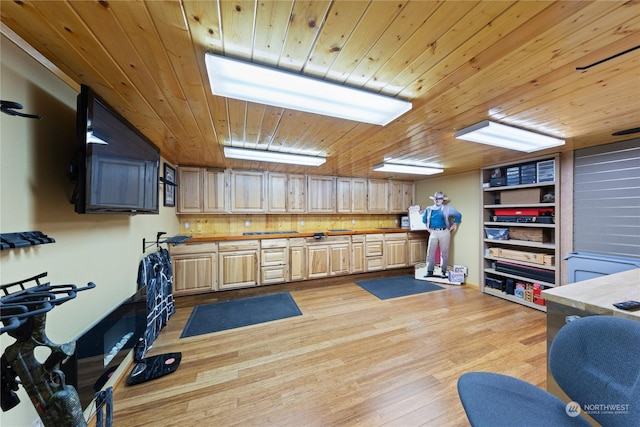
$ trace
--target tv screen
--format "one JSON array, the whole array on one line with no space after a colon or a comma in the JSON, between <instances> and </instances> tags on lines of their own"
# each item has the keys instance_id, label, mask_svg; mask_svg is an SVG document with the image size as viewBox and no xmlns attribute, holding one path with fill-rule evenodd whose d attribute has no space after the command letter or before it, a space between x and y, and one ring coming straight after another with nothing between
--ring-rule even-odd
<instances>
[{"instance_id":1,"label":"tv screen","mask_svg":"<svg viewBox=\"0 0 640 427\"><path fill-rule=\"evenodd\" d=\"M77 186L74 197L75 211L81 213L157 214L159 210L158 197L160 153L158 148L102 100L87 85L82 85L77 101L77 134L79 146L79 157L76 164Z\"/></svg>"}]
</instances>

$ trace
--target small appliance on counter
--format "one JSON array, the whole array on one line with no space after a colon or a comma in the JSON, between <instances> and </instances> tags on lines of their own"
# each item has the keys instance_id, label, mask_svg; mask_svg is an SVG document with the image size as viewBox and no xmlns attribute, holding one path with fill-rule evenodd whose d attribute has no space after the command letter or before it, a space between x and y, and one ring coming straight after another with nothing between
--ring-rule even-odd
<instances>
[{"instance_id":1,"label":"small appliance on counter","mask_svg":"<svg viewBox=\"0 0 640 427\"><path fill-rule=\"evenodd\" d=\"M401 228L405 229L409 229L410 228L410 224L409 217L410 216L404 215L400 217L400 222Z\"/></svg>"}]
</instances>

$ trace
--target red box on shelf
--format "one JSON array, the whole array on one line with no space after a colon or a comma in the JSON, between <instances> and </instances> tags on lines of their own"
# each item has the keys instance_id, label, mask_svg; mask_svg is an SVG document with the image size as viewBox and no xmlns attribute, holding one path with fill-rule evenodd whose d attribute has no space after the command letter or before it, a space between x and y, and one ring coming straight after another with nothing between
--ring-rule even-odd
<instances>
[{"instance_id":1,"label":"red box on shelf","mask_svg":"<svg viewBox=\"0 0 640 427\"><path fill-rule=\"evenodd\" d=\"M494 215L499 216L548 216L553 214L554 210L549 208L545 209L527 208L515 208L509 209L504 208L500 209L494 209Z\"/></svg>"}]
</instances>

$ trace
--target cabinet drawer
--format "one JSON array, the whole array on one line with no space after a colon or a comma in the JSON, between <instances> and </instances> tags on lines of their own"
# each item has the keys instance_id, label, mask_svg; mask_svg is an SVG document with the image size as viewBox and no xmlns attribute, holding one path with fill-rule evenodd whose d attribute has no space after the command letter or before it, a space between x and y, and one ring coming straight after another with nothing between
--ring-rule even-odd
<instances>
[{"instance_id":1,"label":"cabinet drawer","mask_svg":"<svg viewBox=\"0 0 640 427\"><path fill-rule=\"evenodd\" d=\"M368 257L376 256L380 256L383 254L383 250L384 242L382 241L377 241L371 242L367 241L365 244L365 256Z\"/></svg>"},{"instance_id":2,"label":"cabinet drawer","mask_svg":"<svg viewBox=\"0 0 640 427\"><path fill-rule=\"evenodd\" d=\"M169 251L171 255L178 255L200 253L213 253L217 252L218 247L218 243L195 243L191 244L183 244L175 246L170 246Z\"/></svg>"},{"instance_id":3,"label":"cabinet drawer","mask_svg":"<svg viewBox=\"0 0 640 427\"><path fill-rule=\"evenodd\" d=\"M368 257L365 259L366 267L366 271L371 271L382 270L383 268L383 260L381 256L377 257Z\"/></svg>"},{"instance_id":4,"label":"cabinet drawer","mask_svg":"<svg viewBox=\"0 0 640 427\"><path fill-rule=\"evenodd\" d=\"M288 239L284 238L280 239L265 239L261 240L261 244L260 242L262 248L286 248L288 244Z\"/></svg>"},{"instance_id":5,"label":"cabinet drawer","mask_svg":"<svg viewBox=\"0 0 640 427\"><path fill-rule=\"evenodd\" d=\"M257 250L259 247L259 240L247 240L245 241L226 241L218 243L218 247L220 252L236 251L243 250Z\"/></svg>"},{"instance_id":6,"label":"cabinet drawer","mask_svg":"<svg viewBox=\"0 0 640 427\"><path fill-rule=\"evenodd\" d=\"M281 283L285 282L288 275L288 269L286 265L280 265L278 266L263 267L261 270L261 284L263 285L268 284Z\"/></svg>"},{"instance_id":7,"label":"cabinet drawer","mask_svg":"<svg viewBox=\"0 0 640 427\"><path fill-rule=\"evenodd\" d=\"M261 249L261 266L271 266L287 264L288 262L288 252L287 248L273 248L269 249Z\"/></svg>"}]
</instances>

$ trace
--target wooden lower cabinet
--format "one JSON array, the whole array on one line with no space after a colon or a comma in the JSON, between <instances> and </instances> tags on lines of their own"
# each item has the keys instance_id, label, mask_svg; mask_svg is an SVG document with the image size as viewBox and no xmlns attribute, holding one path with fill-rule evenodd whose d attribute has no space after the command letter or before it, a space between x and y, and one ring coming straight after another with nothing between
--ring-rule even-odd
<instances>
[{"instance_id":1,"label":"wooden lower cabinet","mask_svg":"<svg viewBox=\"0 0 640 427\"><path fill-rule=\"evenodd\" d=\"M330 269L329 273L331 276L338 275L350 274L350 244L348 242L341 244L334 244L329 246L330 250Z\"/></svg>"},{"instance_id":2,"label":"wooden lower cabinet","mask_svg":"<svg viewBox=\"0 0 640 427\"><path fill-rule=\"evenodd\" d=\"M233 289L235 288L257 286L259 283L259 242L258 240L250 240L246 241L232 241L219 243L218 263L219 272L218 277L218 284L219 290Z\"/></svg>"},{"instance_id":3,"label":"wooden lower cabinet","mask_svg":"<svg viewBox=\"0 0 640 427\"><path fill-rule=\"evenodd\" d=\"M415 265L419 263L426 263L426 257L427 243L428 235L426 231L415 234L410 233L408 239L408 261L409 265Z\"/></svg>"},{"instance_id":4,"label":"wooden lower cabinet","mask_svg":"<svg viewBox=\"0 0 640 427\"><path fill-rule=\"evenodd\" d=\"M389 234L385 235L385 246L384 250L385 254L385 268L400 268L408 266L407 259L407 233L398 233L396 234Z\"/></svg>"},{"instance_id":5,"label":"wooden lower cabinet","mask_svg":"<svg viewBox=\"0 0 640 427\"><path fill-rule=\"evenodd\" d=\"M306 250L304 238L291 238L289 241L289 281L296 281L305 280L307 276L306 271Z\"/></svg>"},{"instance_id":6,"label":"wooden lower cabinet","mask_svg":"<svg viewBox=\"0 0 640 427\"><path fill-rule=\"evenodd\" d=\"M329 246L325 244L321 245L314 244L307 246L306 252L307 254L307 279L313 279L327 277L329 274Z\"/></svg>"},{"instance_id":7,"label":"wooden lower cabinet","mask_svg":"<svg viewBox=\"0 0 640 427\"><path fill-rule=\"evenodd\" d=\"M261 277L260 284L263 285L279 283L283 283L287 281L289 276L288 271L289 260L288 239L269 239L261 241L260 257L261 269Z\"/></svg>"},{"instance_id":8,"label":"wooden lower cabinet","mask_svg":"<svg viewBox=\"0 0 640 427\"><path fill-rule=\"evenodd\" d=\"M361 273L365 272L365 239L364 235L353 235L351 245L351 266L350 273L354 274Z\"/></svg>"},{"instance_id":9,"label":"wooden lower cabinet","mask_svg":"<svg viewBox=\"0 0 640 427\"><path fill-rule=\"evenodd\" d=\"M365 236L365 271L376 271L384 269L384 234L370 234Z\"/></svg>"},{"instance_id":10,"label":"wooden lower cabinet","mask_svg":"<svg viewBox=\"0 0 640 427\"><path fill-rule=\"evenodd\" d=\"M205 243L203 244L188 244L171 247L170 251L172 259L173 268L174 284L173 290L176 295L215 291L218 291L217 268L217 243Z\"/></svg>"},{"instance_id":11,"label":"wooden lower cabinet","mask_svg":"<svg viewBox=\"0 0 640 427\"><path fill-rule=\"evenodd\" d=\"M308 238L288 238L223 241L216 243L195 243L172 246L170 252L173 260L174 280L174 291L176 295L182 295L314 279L411 266L426 259L426 236L412 233L378 233L363 235L328 236L322 239Z\"/></svg>"}]
</instances>

